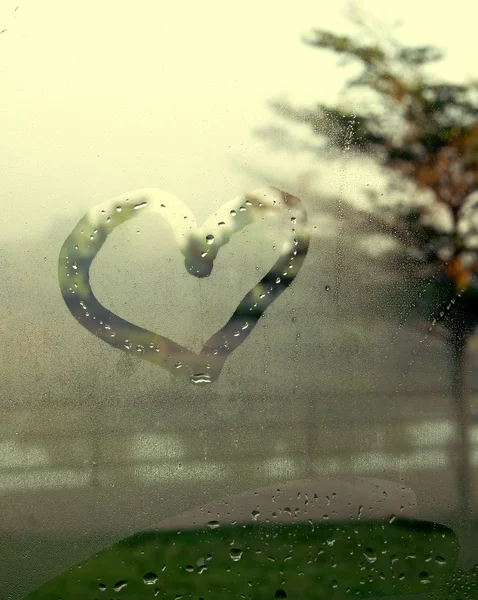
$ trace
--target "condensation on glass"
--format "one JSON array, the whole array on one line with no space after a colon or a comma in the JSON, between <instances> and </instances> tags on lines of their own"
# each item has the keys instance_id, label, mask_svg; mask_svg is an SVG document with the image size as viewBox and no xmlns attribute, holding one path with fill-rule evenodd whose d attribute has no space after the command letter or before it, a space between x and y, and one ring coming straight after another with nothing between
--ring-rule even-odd
<instances>
[{"instance_id":1,"label":"condensation on glass","mask_svg":"<svg viewBox=\"0 0 478 600\"><path fill-rule=\"evenodd\" d=\"M346 142L338 161L325 164L301 150L310 146L309 130L297 125L297 152L273 150L253 133L271 118L266 102L289 91L301 107L336 84L338 66L318 73L299 39L315 19L330 28L339 9L302 2L282 14L275 5L230 7L208 2L182 9L151 2L71 6L53 0L46 5L6 3L0 10L0 74L2 89L2 154L0 248L0 598L48 598L245 597L377 597L390 590L397 595L424 593L452 576L468 585L456 569L462 537L456 467L457 426L451 392L448 348L430 329L416 326L412 305L390 292L390 278L373 261L387 244L373 235L358 237L348 232L364 216L347 210L345 198L384 182L374 167L357 169ZM467 366L471 406L477 398L477 345L470 341ZM471 424L472 480L476 483L476 424Z\"/></svg>"}]
</instances>

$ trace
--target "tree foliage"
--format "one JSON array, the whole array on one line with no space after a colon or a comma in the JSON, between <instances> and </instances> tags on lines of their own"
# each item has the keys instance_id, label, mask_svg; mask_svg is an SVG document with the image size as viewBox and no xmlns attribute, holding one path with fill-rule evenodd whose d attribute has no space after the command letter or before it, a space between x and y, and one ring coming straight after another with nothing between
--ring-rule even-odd
<instances>
[{"instance_id":1,"label":"tree foliage","mask_svg":"<svg viewBox=\"0 0 478 600\"><path fill-rule=\"evenodd\" d=\"M372 93L374 101L365 103L359 108L318 104L310 108L297 108L286 102L271 102L272 108L280 115L306 125L323 141L319 151L342 151L346 147L363 156L371 156L399 180L411 182L418 192L427 192L428 201L414 202L404 201L385 208L378 205L367 216L368 224L376 232L392 236L400 245L400 269L407 268L409 276L428 282L428 299L446 310L438 310L437 317L453 335L469 336L478 324L478 293L474 277L478 267L478 203L474 196L478 186L478 83L460 84L437 81L427 73L428 65L444 57L439 49L428 45L411 47L401 45L387 31L387 43L379 40L379 35L367 28L365 20L355 16L360 35L356 39L316 28L304 41L313 48L332 51L343 59L341 64L354 61L362 67L360 73L346 82L347 90L361 89ZM373 190L368 197L378 200ZM267 129L257 132L268 137Z\"/></svg>"}]
</instances>

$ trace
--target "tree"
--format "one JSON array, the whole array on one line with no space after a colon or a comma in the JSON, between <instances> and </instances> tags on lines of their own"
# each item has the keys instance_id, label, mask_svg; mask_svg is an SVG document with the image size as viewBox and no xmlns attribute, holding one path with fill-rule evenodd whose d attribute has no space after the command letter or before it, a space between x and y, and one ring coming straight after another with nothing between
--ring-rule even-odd
<instances>
[{"instance_id":1,"label":"tree","mask_svg":"<svg viewBox=\"0 0 478 600\"><path fill-rule=\"evenodd\" d=\"M460 514L466 519L471 512L471 444L470 417L466 391L466 352L469 340L478 325L478 197L478 87L477 83L459 84L436 81L427 71L428 65L443 58L442 51L432 46L403 47L388 30L383 41L376 32L385 29L368 27L365 19L355 13L352 19L360 34L356 39L316 28L304 41L312 47L332 51L343 59L342 64L357 61L362 68L360 74L346 82L346 93L356 90L370 94L370 101L357 104L349 99L338 106L317 105L311 108L297 108L286 102L271 102L272 107L280 116L310 126L318 143L305 143L304 148L322 157L336 157L347 148L358 157L372 157L389 175L389 191L399 192L400 199L387 204L376 191L367 191L371 209L341 208L343 218L352 215L355 222L366 230L388 236L397 243L395 249L383 257L389 268L398 269L417 284L418 295L416 301L420 314L428 319L430 330L440 335L449 348L451 369L451 389L459 432L456 472ZM285 131L275 128L256 131L258 135L275 142L282 139Z\"/></svg>"}]
</instances>

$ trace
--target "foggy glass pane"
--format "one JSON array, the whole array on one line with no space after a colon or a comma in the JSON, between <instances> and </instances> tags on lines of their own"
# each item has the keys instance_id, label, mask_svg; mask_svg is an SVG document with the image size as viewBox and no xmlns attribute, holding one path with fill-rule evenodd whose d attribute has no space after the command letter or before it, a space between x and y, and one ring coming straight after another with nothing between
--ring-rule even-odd
<instances>
[{"instance_id":1,"label":"foggy glass pane","mask_svg":"<svg viewBox=\"0 0 478 600\"><path fill-rule=\"evenodd\" d=\"M0 599L49 598L339 598L418 597L441 598L478 597L477 556L478 243L476 189L478 185L478 102L474 61L476 5L460 0L450 9L404 1L393 8L378 0L365 4L297 2L282 8L276 3L117 3L5 2L0 7L1 144L2 152L0 247Z\"/></svg>"}]
</instances>

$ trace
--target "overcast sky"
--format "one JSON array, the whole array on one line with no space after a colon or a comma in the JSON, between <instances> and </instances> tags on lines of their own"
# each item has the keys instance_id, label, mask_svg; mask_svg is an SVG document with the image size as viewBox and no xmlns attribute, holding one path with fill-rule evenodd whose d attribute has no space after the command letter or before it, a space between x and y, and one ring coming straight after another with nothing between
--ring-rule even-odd
<instances>
[{"instance_id":1,"label":"overcast sky","mask_svg":"<svg viewBox=\"0 0 478 600\"><path fill-rule=\"evenodd\" d=\"M2 0L0 11L0 59L1 98L0 103L1 161L0 194L3 213L1 239L22 233L34 234L58 217L82 213L95 204L135 188L160 187L184 198L202 221L214 206L263 183L240 174L230 161L234 160L294 179L314 166L309 157L273 153L251 134L253 128L268 124L275 117L266 107L267 99L283 97L306 104L315 101L334 102L344 78L333 57L301 44L301 37L312 26L348 31L342 15L347 3L300 0L281 4L274 0L231 3L215 0L196 2L159 2L155 0L124 2L89 0L75 3L62 0ZM458 80L476 75L478 40L475 33L478 11L476 0L459 0L441 5L430 0L403 0L399 4L369 0L358 4L362 9L403 21L399 38L406 43L441 45L448 57L437 69L438 74ZM351 181L342 170L339 184L353 193Z\"/></svg>"}]
</instances>

